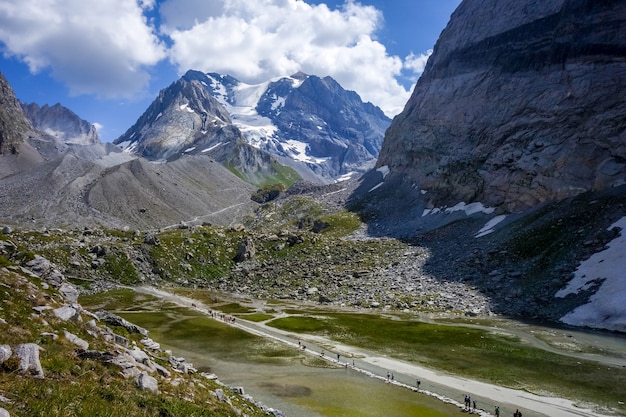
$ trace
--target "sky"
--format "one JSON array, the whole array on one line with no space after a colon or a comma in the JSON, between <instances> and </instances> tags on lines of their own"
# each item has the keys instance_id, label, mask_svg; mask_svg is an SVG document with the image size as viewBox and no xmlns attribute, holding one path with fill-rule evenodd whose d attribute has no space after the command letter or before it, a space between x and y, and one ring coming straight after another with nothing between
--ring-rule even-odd
<instances>
[{"instance_id":1,"label":"sky","mask_svg":"<svg viewBox=\"0 0 626 417\"><path fill-rule=\"evenodd\" d=\"M435 43L460 0L338 0L334 1L296 0L0 0L0 69L21 102L53 105L60 103L97 127L102 141L113 141L133 125L162 89L174 82L190 69L231 75L245 83L254 84L301 71L312 75L333 77L346 89L356 91L362 99L379 106L390 118L399 113L405 105Z\"/></svg>"}]
</instances>

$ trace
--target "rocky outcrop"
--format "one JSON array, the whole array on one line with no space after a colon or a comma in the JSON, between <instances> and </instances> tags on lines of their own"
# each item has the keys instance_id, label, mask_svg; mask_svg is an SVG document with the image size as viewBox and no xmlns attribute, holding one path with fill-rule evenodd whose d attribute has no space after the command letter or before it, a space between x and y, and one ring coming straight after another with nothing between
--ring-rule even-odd
<instances>
[{"instance_id":1,"label":"rocky outcrop","mask_svg":"<svg viewBox=\"0 0 626 417\"><path fill-rule=\"evenodd\" d=\"M13 90L1 72L0 74L0 154L14 154L18 153L19 147L24 140L26 132L31 128L30 124L23 112L19 102L16 98Z\"/></svg>"},{"instance_id":2,"label":"rocky outcrop","mask_svg":"<svg viewBox=\"0 0 626 417\"><path fill-rule=\"evenodd\" d=\"M14 355L19 361L18 371L21 373L31 375L36 378L44 378L44 373L39 357L39 352L41 348L36 344L32 343L18 344L14 349Z\"/></svg>"},{"instance_id":3,"label":"rocky outcrop","mask_svg":"<svg viewBox=\"0 0 626 417\"><path fill-rule=\"evenodd\" d=\"M72 111L58 103L52 106L45 105L40 106L34 102L29 104L22 104L22 109L35 128L55 137L59 138L66 143L82 145L96 144L100 142L96 127L92 124L82 119Z\"/></svg>"},{"instance_id":4,"label":"rocky outcrop","mask_svg":"<svg viewBox=\"0 0 626 417\"><path fill-rule=\"evenodd\" d=\"M436 45L424 72L403 112L395 118L386 135L376 167L390 167L389 179L398 178L418 198L425 199L429 207L476 201L508 211L521 211L547 201L561 200L585 191L594 191L624 183L626 179L626 102L622 93L626 87L626 5L622 2L586 0L555 0L544 2L529 0L464 0L454 13Z\"/></svg>"}]
</instances>

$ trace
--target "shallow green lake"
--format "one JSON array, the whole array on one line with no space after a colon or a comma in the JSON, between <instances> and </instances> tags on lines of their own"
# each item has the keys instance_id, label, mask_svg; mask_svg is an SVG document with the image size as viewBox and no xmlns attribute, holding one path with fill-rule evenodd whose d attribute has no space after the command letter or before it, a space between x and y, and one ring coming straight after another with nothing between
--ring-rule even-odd
<instances>
[{"instance_id":1,"label":"shallow green lake","mask_svg":"<svg viewBox=\"0 0 626 417\"><path fill-rule=\"evenodd\" d=\"M199 370L216 373L221 381L230 386L242 386L246 393L270 407L282 410L288 416L341 416L345 417L408 416L436 417L458 415L460 409L427 396L368 377L351 369L329 367L328 363L277 342L269 341L182 308L169 308L165 306L163 310L152 312L125 312L117 313L130 321L150 330L150 337L159 342L163 349L171 349L175 355L184 357Z\"/></svg>"}]
</instances>

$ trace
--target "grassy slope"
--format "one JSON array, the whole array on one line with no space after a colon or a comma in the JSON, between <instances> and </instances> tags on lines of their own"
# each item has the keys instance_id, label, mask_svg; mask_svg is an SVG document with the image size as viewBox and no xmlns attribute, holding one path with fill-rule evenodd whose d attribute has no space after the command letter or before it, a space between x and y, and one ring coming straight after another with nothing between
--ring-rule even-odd
<instances>
[{"instance_id":1,"label":"grassy slope","mask_svg":"<svg viewBox=\"0 0 626 417\"><path fill-rule=\"evenodd\" d=\"M64 322L54 317L50 310L39 315L33 313L32 307L43 305L58 307L60 298L56 292L42 289L39 279L29 278L6 269L0 269L0 317L7 322L0 325L2 333L0 343L12 346L22 343L36 343L42 347L40 358L46 379L37 379L17 373L18 363L12 358L0 365L0 394L12 401L2 405L11 415L22 416L166 416L232 416L236 414L227 403L218 401L212 391L220 387L212 381L193 375L172 374L182 382L176 386L160 380L159 384L160 394L137 390L134 380L122 377L118 367L91 360L79 360L76 355L76 347L64 338L65 329L90 343L90 349L112 352L120 348L89 334L84 322L74 321ZM232 403L252 417L266 414L235 395L227 393ZM41 334L45 332L58 334L57 340ZM113 329L120 334L124 334L124 329ZM168 367L167 362L163 361L162 365Z\"/></svg>"}]
</instances>

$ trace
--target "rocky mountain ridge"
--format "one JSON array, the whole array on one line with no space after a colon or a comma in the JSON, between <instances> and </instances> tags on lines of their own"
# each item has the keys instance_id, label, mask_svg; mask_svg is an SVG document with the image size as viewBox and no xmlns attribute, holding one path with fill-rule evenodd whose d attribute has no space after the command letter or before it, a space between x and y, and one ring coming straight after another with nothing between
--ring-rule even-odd
<instances>
[{"instance_id":1,"label":"rocky mountain ridge","mask_svg":"<svg viewBox=\"0 0 626 417\"><path fill-rule=\"evenodd\" d=\"M384 132L390 122L380 109L369 103L363 103L356 93L345 90L330 77L321 78L300 73L255 85L245 84L230 76L189 70L182 78L164 90L137 123L114 142L130 152L152 159L167 159L184 155L202 153L213 156L223 152L228 143L243 142L270 154L277 161L294 169L305 179L320 182L329 182L347 174L364 172L372 167L381 145Z\"/></svg>"},{"instance_id":2,"label":"rocky mountain ridge","mask_svg":"<svg viewBox=\"0 0 626 417\"><path fill-rule=\"evenodd\" d=\"M0 102L6 105L1 108L0 133L5 151L0 156L0 216L4 224L29 228L53 226L74 227L94 226L119 228L138 227L148 229L179 224L183 221L200 223L205 222L228 225L250 213L257 204L249 199L255 188L209 157L198 155L178 160L168 164L154 164L125 152L111 143L76 144L71 142L82 134L81 128L93 133L93 127L62 106L41 109L37 106L25 106L40 126L53 126L68 130L53 136L33 127L7 82L2 86ZM92 135L88 142L96 139Z\"/></svg>"},{"instance_id":3,"label":"rocky mountain ridge","mask_svg":"<svg viewBox=\"0 0 626 417\"><path fill-rule=\"evenodd\" d=\"M0 154L16 154L20 145L23 141L26 133L32 127L23 113L19 102L16 98L12 88L1 72L0 75Z\"/></svg>"},{"instance_id":4,"label":"rocky mountain ridge","mask_svg":"<svg viewBox=\"0 0 626 417\"><path fill-rule=\"evenodd\" d=\"M626 132L624 128L626 109L623 94L626 84L626 65L623 58L626 47L626 8L622 3L573 0L558 0L546 2L502 0L492 1L489 8L482 1L464 0L455 12L436 45L424 72L403 112L397 116L387 132L377 165L389 167L392 176L401 177L407 193L422 201L425 208L452 206L460 202L479 202L506 212L519 212L549 201L558 201L586 191L595 191L622 184L626 181Z\"/></svg>"},{"instance_id":5,"label":"rocky mountain ridge","mask_svg":"<svg viewBox=\"0 0 626 417\"><path fill-rule=\"evenodd\" d=\"M24 112L32 124L34 128L56 137L69 144L87 145L101 143L95 126L92 124L82 119L72 111L58 103L52 106L47 105L41 106L35 103L26 104L22 103L21 105Z\"/></svg>"}]
</instances>

